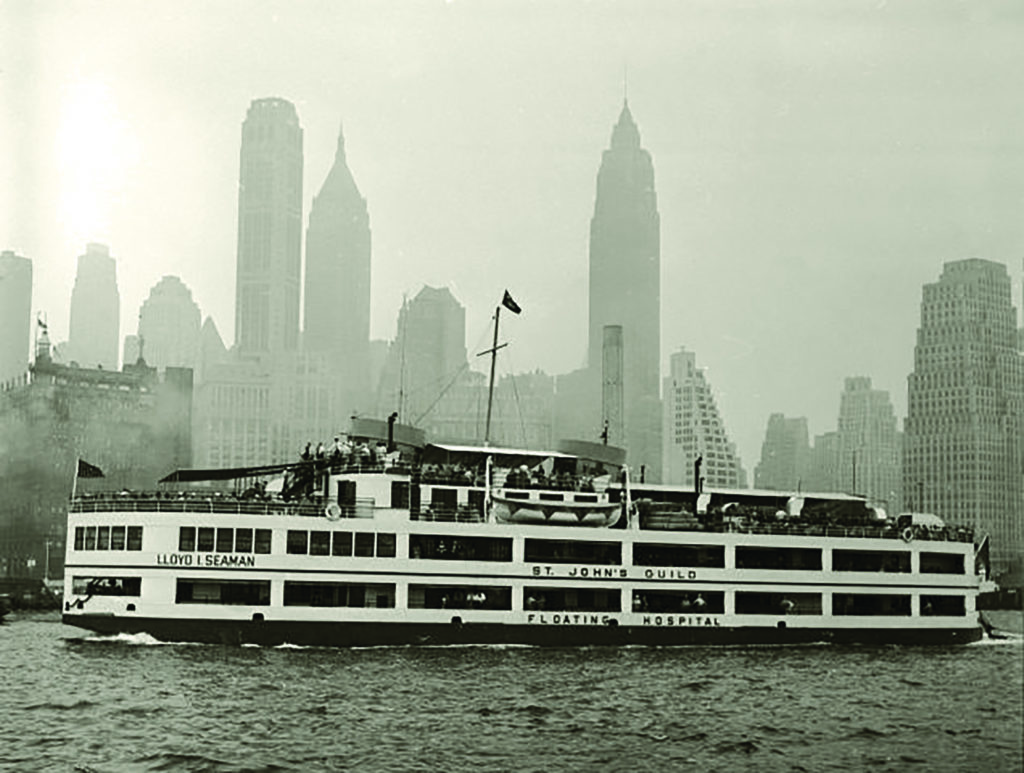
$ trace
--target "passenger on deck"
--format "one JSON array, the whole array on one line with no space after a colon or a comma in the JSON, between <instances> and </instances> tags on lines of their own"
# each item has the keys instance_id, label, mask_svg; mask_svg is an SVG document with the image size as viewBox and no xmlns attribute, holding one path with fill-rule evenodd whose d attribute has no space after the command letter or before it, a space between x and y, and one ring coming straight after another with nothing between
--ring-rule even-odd
<instances>
[{"instance_id":1,"label":"passenger on deck","mask_svg":"<svg viewBox=\"0 0 1024 773\"><path fill-rule=\"evenodd\" d=\"M702 611L706 606L706 602L699 592L693 602L693 607L698 611Z\"/></svg>"},{"instance_id":2,"label":"passenger on deck","mask_svg":"<svg viewBox=\"0 0 1024 773\"><path fill-rule=\"evenodd\" d=\"M780 607L783 614L787 615L792 613L795 609L796 605L793 601L787 598L783 598L780 603Z\"/></svg>"},{"instance_id":3,"label":"passenger on deck","mask_svg":"<svg viewBox=\"0 0 1024 773\"><path fill-rule=\"evenodd\" d=\"M308 441L301 455L301 459L304 461L308 461L312 459L311 446L311 441Z\"/></svg>"}]
</instances>

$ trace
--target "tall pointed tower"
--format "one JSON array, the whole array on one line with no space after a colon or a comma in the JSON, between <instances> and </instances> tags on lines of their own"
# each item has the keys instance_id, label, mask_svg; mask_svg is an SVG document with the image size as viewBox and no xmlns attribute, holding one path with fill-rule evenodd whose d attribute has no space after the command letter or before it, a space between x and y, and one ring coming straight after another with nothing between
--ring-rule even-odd
<instances>
[{"instance_id":1,"label":"tall pointed tower","mask_svg":"<svg viewBox=\"0 0 1024 773\"><path fill-rule=\"evenodd\" d=\"M294 105L282 98L265 98L252 101L242 127L236 280L235 340L239 353L245 355L295 350L298 344L301 262L303 134Z\"/></svg>"},{"instance_id":2,"label":"tall pointed tower","mask_svg":"<svg viewBox=\"0 0 1024 773\"><path fill-rule=\"evenodd\" d=\"M645 466L649 481L657 478L661 471L661 405L659 395L660 365L660 219L657 207L651 154L641 146L639 131L626 102L613 130L610 149L604 151L598 175L594 215L591 222L589 265L589 334L588 365L595 378L600 378L604 329L608 324L622 327L623 371L624 441L632 467Z\"/></svg>"},{"instance_id":3,"label":"tall pointed tower","mask_svg":"<svg viewBox=\"0 0 1024 773\"><path fill-rule=\"evenodd\" d=\"M306 237L306 262L303 345L307 351L323 352L344 369L349 388L365 394L369 389L369 333L371 270L371 235L367 206L347 165L343 134L339 132L335 160L320 190L312 203Z\"/></svg>"}]
</instances>

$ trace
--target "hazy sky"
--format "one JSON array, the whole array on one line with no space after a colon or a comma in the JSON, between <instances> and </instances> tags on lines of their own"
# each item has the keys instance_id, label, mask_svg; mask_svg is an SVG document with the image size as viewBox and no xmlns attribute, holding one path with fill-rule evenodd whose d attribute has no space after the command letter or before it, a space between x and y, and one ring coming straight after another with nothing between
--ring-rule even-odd
<instances>
[{"instance_id":1,"label":"hazy sky","mask_svg":"<svg viewBox=\"0 0 1024 773\"><path fill-rule=\"evenodd\" d=\"M79 2L1 1L0 6L0 245L34 260L34 308L47 313L54 340L65 340L76 261L88 241L106 242L117 259L123 335L135 332L139 306L162 275L178 274L229 345L232 341L240 126L252 98L277 95L295 102L305 134L305 212L328 171L342 123L351 170L368 203L373 237L372 336L391 338L401 298L427 284L449 286L467 309L467 347L484 349L489 316L507 286L525 311L502 328L511 345L502 368L563 373L581 364L586 344L588 232L600 159L622 105L625 71L630 106L653 161L662 227L662 359L682 345L698 353L751 479L769 413L808 416L814 434L834 429L843 377L864 374L889 393L903 417L923 284L937 279L945 261L979 256L1008 264L1018 307L1024 239L1024 6L1019 2L778 2L723 0L692 2Z\"/></svg>"}]
</instances>

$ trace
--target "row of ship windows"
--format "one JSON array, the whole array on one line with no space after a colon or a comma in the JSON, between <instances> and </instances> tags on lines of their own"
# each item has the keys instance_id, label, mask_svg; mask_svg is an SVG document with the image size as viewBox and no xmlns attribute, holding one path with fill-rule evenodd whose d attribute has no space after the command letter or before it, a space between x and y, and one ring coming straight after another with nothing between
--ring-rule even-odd
<instances>
[{"instance_id":1,"label":"row of ship windows","mask_svg":"<svg viewBox=\"0 0 1024 773\"><path fill-rule=\"evenodd\" d=\"M394 558L398 550L395 533L288 530L286 537L286 553L293 555ZM419 559L512 562L512 538L451 537L412 534L409 540L409 558ZM622 543L615 541L550 540L526 538L524 548L524 560L531 563L613 565L622 565ZM182 552L206 552L271 554L272 530L244 528L180 527L178 549ZM693 545L634 543L632 553L632 566L725 568L725 547L720 545ZM822 570L822 548L801 548L736 546L735 568L818 571ZM910 551L833 549L832 570L895 573L911 573ZM142 550L142 526L90 526L75 528L74 546L75 550ZM965 574L964 554L921 552L920 572L938 574Z\"/></svg>"},{"instance_id":2,"label":"row of ship windows","mask_svg":"<svg viewBox=\"0 0 1024 773\"><path fill-rule=\"evenodd\" d=\"M284 606L330 607L395 608L396 586L392 583L361 583L284 581ZM408 609L475 609L512 611L513 590L510 586L434 584L409 584L408 589ZM530 611L623 612L621 589L532 586L522 589L522 609ZM177 579L175 603L262 606L270 605L270 581L195 579ZM627 611L662 614L692 613L723 614L725 609L725 591L634 590ZM824 593L735 591L735 613L741 614L824 615ZM912 616L912 597L907 594L833 593L830 597L833 616ZM74 595L140 597L141 577L73 577ZM920 610L921 616L966 616L965 598L961 595L921 595Z\"/></svg>"}]
</instances>

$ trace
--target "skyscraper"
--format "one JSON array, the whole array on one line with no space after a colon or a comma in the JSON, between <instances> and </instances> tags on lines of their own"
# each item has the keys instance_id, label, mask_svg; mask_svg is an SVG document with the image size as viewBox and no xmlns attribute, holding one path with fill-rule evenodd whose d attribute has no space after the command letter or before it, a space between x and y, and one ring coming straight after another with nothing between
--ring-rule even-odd
<instances>
[{"instance_id":1,"label":"skyscraper","mask_svg":"<svg viewBox=\"0 0 1024 773\"><path fill-rule=\"evenodd\" d=\"M339 132L336 154L333 165L311 207L306 239L303 347L307 352L324 352L344 371L350 389L362 394L368 390L371 259L371 236L366 201L361 195L347 165L343 135Z\"/></svg>"},{"instance_id":2,"label":"skyscraper","mask_svg":"<svg viewBox=\"0 0 1024 773\"><path fill-rule=\"evenodd\" d=\"M77 362L81 367L118 370L120 297L117 284L115 259L110 256L108 246L89 242L85 254L79 257L77 273L71 299L68 350L64 359Z\"/></svg>"},{"instance_id":3,"label":"skyscraper","mask_svg":"<svg viewBox=\"0 0 1024 773\"><path fill-rule=\"evenodd\" d=\"M23 375L28 371L31 331L32 264L29 259L17 255L12 251L3 251L0 255L0 384Z\"/></svg>"},{"instance_id":4,"label":"skyscraper","mask_svg":"<svg viewBox=\"0 0 1024 773\"><path fill-rule=\"evenodd\" d=\"M383 416L398 410L400 421L428 429L429 417L446 392L450 391L467 369L467 355L465 343L465 309L447 289L424 286L412 300L404 303L399 314L396 338L391 345L378 392L378 413Z\"/></svg>"},{"instance_id":5,"label":"skyscraper","mask_svg":"<svg viewBox=\"0 0 1024 773\"><path fill-rule=\"evenodd\" d=\"M649 475L656 476L661 469L660 336L660 218L658 213L651 154L641 146L640 134L626 102L613 129L610 148L604 152L598 175L594 214L591 222L589 268L589 329L588 364L593 379L600 379L605 325L622 326L624 431L628 457L632 466L646 466Z\"/></svg>"},{"instance_id":6,"label":"skyscraper","mask_svg":"<svg viewBox=\"0 0 1024 773\"><path fill-rule=\"evenodd\" d=\"M670 374L664 379L664 424L662 436L664 440L664 460L663 481L671 484L694 485L694 462L700 457L702 462L701 475L707 486L730 488L745 488L747 484L746 475L733 443L729 441L723 421L718 411L711 388L702 370L697 368L695 354L682 348L670 356Z\"/></svg>"},{"instance_id":7,"label":"skyscraper","mask_svg":"<svg viewBox=\"0 0 1024 773\"><path fill-rule=\"evenodd\" d=\"M164 276L151 290L139 313L138 333L142 355L148 365L162 370L169 366L195 368L197 360L201 319L200 309L193 299L190 289L176 276Z\"/></svg>"},{"instance_id":8,"label":"skyscraper","mask_svg":"<svg viewBox=\"0 0 1024 773\"><path fill-rule=\"evenodd\" d=\"M839 408L837 458L834 465L839 477L834 490L866 495L873 502L885 506L891 511L902 510L902 437L888 392L872 388L871 378L859 376L846 378Z\"/></svg>"},{"instance_id":9,"label":"skyscraper","mask_svg":"<svg viewBox=\"0 0 1024 773\"><path fill-rule=\"evenodd\" d=\"M240 355L296 350L298 344L300 295L303 155L303 133L293 104L281 98L265 98L252 101L242 128L239 197L235 329L236 345Z\"/></svg>"},{"instance_id":10,"label":"skyscraper","mask_svg":"<svg viewBox=\"0 0 1024 773\"><path fill-rule=\"evenodd\" d=\"M938 282L924 285L913 372L908 379L908 417L905 424L903 479L905 496L916 511L931 511L950 522L973 525L979 532L991 534L991 557L996 573L1019 567L1024 545L1024 362L1016 344L1016 312L1011 299L1011 281L1004 265L986 260L970 259L946 263Z\"/></svg>"},{"instance_id":11,"label":"skyscraper","mask_svg":"<svg viewBox=\"0 0 1024 773\"><path fill-rule=\"evenodd\" d=\"M789 491L806 490L808 482L806 479L810 468L810 451L808 425L806 417L788 418L780 413L774 413L769 417L759 463L755 469L754 488Z\"/></svg>"}]
</instances>

